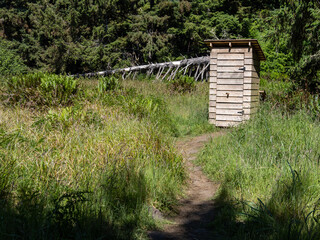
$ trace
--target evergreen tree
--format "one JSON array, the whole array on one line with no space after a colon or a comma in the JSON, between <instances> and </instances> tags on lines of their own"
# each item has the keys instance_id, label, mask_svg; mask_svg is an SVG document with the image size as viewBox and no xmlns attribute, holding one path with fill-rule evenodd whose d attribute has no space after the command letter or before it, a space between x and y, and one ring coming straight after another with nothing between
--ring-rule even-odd
<instances>
[{"instance_id":1,"label":"evergreen tree","mask_svg":"<svg viewBox=\"0 0 320 240\"><path fill-rule=\"evenodd\" d=\"M15 49L20 58L30 68L59 73L63 72L72 73L86 72L146 63L173 60L177 58L199 56L208 54L208 49L203 43L203 39L246 38L258 38L264 49L269 60L262 66L265 71L281 74L287 73L288 67L295 66L293 77L303 86L306 81L314 83L318 73L319 40L319 4L316 0L312 1L304 0L298 1L254 0L182 0L178 1L166 0L113 0L109 1L97 0L33 0L29 1L15 0L1 0L0 5L0 36L10 42L11 49Z\"/></svg>"}]
</instances>

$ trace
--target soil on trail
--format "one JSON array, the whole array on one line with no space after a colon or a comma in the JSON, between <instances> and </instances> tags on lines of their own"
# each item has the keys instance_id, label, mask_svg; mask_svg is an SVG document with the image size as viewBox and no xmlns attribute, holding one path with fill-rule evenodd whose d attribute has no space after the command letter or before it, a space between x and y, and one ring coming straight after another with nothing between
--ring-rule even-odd
<instances>
[{"instance_id":1,"label":"soil on trail","mask_svg":"<svg viewBox=\"0 0 320 240\"><path fill-rule=\"evenodd\" d=\"M149 232L149 238L153 240L173 239L182 240L194 240L215 239L209 225L214 220L214 203L212 199L219 186L219 185L212 182L204 175L200 167L195 166L193 162L196 158L197 154L210 139L224 134L224 132L217 132L215 133L207 134L177 142L176 146L177 150L181 153L185 160L189 177L188 185L186 191L186 197L181 200L177 210L178 214L172 218L167 219L174 223L165 225L163 231L155 231Z\"/></svg>"}]
</instances>

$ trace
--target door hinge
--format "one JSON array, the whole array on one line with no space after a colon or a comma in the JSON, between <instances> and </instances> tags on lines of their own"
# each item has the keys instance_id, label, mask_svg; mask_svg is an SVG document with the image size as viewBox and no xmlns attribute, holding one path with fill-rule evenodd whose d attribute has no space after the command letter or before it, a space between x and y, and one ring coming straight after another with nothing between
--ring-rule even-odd
<instances>
[{"instance_id":1,"label":"door hinge","mask_svg":"<svg viewBox=\"0 0 320 240\"><path fill-rule=\"evenodd\" d=\"M247 69L244 67L240 67L239 70L241 70L245 71Z\"/></svg>"},{"instance_id":2,"label":"door hinge","mask_svg":"<svg viewBox=\"0 0 320 240\"><path fill-rule=\"evenodd\" d=\"M240 111L237 113L241 114L244 114L244 110Z\"/></svg>"}]
</instances>

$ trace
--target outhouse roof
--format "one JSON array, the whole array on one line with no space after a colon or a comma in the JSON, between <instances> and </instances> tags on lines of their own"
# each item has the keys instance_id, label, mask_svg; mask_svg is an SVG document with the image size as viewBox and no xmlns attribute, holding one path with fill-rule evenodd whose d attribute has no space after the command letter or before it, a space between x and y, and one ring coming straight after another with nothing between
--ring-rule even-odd
<instances>
[{"instance_id":1,"label":"outhouse roof","mask_svg":"<svg viewBox=\"0 0 320 240\"><path fill-rule=\"evenodd\" d=\"M219 47L223 47L227 46L228 47L238 47L236 46L242 47L246 46L251 47L255 50L258 56L259 60L263 61L267 59L266 58L257 40L255 39L234 39L216 40L212 40L208 39L203 41L212 48Z\"/></svg>"}]
</instances>

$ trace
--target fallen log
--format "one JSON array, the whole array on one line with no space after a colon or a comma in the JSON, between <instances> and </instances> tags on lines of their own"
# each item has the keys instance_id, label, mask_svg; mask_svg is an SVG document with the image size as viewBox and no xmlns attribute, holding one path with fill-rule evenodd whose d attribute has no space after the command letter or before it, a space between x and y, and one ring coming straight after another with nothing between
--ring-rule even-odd
<instances>
[{"instance_id":1,"label":"fallen log","mask_svg":"<svg viewBox=\"0 0 320 240\"><path fill-rule=\"evenodd\" d=\"M151 64L122 68L111 70L102 71L90 73L78 74L72 75L70 76L77 77L86 77L103 76L110 75L118 73L122 74L122 77L125 78L125 75L130 76L132 72L135 72L134 77L137 71L146 71L149 75L153 73L155 69L159 69L158 70L156 78L164 80L167 76L169 80L174 78L179 69L181 73L182 71L184 76L187 72L188 68L190 68L191 73L194 66L197 66L197 70L193 77L198 79L201 73L202 77L204 72L209 65L210 60L209 56L204 56L200 57L168 62ZM198 74L199 69L200 65L207 66ZM164 75L165 76L161 76L166 68L169 68ZM168 73L172 70L171 74Z\"/></svg>"}]
</instances>

